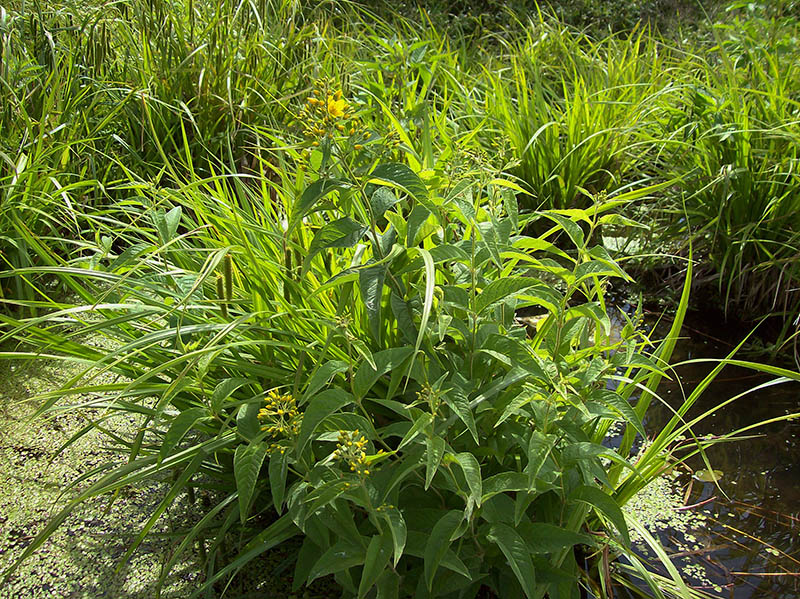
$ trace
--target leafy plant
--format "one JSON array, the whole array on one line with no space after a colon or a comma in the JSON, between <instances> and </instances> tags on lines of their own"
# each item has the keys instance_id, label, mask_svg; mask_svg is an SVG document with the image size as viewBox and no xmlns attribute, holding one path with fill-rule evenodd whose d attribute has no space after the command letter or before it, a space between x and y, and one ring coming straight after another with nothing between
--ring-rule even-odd
<instances>
[{"instance_id":1,"label":"leafy plant","mask_svg":"<svg viewBox=\"0 0 800 599\"><path fill-rule=\"evenodd\" d=\"M632 324L614 341L602 293L609 278L627 276L591 236L614 202L587 210L545 211L521 217L504 191L515 187L506 180L463 179L428 185L406 164L372 160L384 142L367 134L340 91L321 81L300 115L309 136L301 148L278 153L283 182L250 187L226 177L194 180L172 192L134 183L141 204L130 202L123 217L96 219L98 232L116 235L126 246L120 254L88 243L82 256L58 266L18 269L14 276L45 272L79 282L80 301L35 319L3 319L11 328L3 339L17 338L38 350L18 357L46 354L86 363L88 368L46 399L41 413L63 410L56 400L92 390L103 394L84 406L108 410L95 426L118 411L142 415L140 433L133 439L114 438L130 454L125 464L103 472L59 514L24 552L32 553L78 501L169 472L176 473L170 491L131 547L133 551L172 500L184 490L209 487L216 503L179 546L178 554L198 539L209 556L206 588L240 570L256 556L299 534L304 536L294 573L298 585L329 574L352 595L473 596L486 587L503 596L574 596L584 576L581 553L608 546L629 555L628 525L614 497L607 461L638 473L625 455L601 444L609 425L617 420L643 434L641 416L608 381L618 369L658 369L639 352ZM517 311L534 307L544 315L534 331L516 319ZM109 370L128 377L117 384L92 385L97 373ZM539 238L521 233L533 218L552 224ZM217 553L234 530L240 535L235 556ZM84 340L98 334L113 343L107 352ZM571 242L567 250L548 240L561 231ZM306 173L288 179L289 164L299 160Z\"/></svg>"}]
</instances>

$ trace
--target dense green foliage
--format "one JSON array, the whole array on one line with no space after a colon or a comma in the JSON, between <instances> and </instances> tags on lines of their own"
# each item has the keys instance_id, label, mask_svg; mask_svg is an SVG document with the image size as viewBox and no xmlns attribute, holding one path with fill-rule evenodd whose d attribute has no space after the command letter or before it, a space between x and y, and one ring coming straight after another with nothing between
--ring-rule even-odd
<instances>
[{"instance_id":1,"label":"dense green foliage","mask_svg":"<svg viewBox=\"0 0 800 599\"><path fill-rule=\"evenodd\" d=\"M603 240L658 225L660 244L683 242L709 256L728 300L791 319L799 312L786 293L798 280L797 59L795 19L764 13L706 29L710 40L677 48L643 30L594 40L543 14L499 32L474 25L464 38L384 12L382 20L357 4L282 2L127 2L104 6L57 4L1 11L2 99L0 250L7 270L0 274L6 308L0 342L19 344L4 358L58 357L86 366L59 391L45 395L40 413L56 413L70 397L89 392L99 399L67 408L101 410L84 433L121 411L142 419L135 437L110 436L129 459L85 475L90 483L28 548L32 553L77 502L172 472L172 486L129 551L133 552L165 509L184 491L204 490L211 504L178 547L171 564L196 543L205 555L206 591L293 536L303 535L294 573L297 585L332 574L347 596L475 596L487 588L501 597L577 597L582 586L605 593L609 557L627 556L626 571L644 579L655 595L691 596L674 567L668 580L652 575L629 548L628 526L638 527L619 507L676 461L701 451L708 440L675 455L675 440L691 433L683 418L703 390L702 384L633 465L631 447L668 364L688 304L692 253L673 328L661 343L651 343L634 322L624 322L605 301L609 285L629 278ZM612 425L624 429L619 449L602 444ZM741 363L784 378L800 378L788 370ZM113 384L94 380L108 370L124 377Z\"/></svg>"}]
</instances>

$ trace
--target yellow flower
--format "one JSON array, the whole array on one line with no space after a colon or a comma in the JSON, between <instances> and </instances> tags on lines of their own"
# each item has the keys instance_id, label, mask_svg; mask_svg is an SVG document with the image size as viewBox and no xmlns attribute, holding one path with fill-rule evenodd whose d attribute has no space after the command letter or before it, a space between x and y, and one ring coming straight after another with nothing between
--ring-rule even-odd
<instances>
[{"instance_id":1,"label":"yellow flower","mask_svg":"<svg viewBox=\"0 0 800 599\"><path fill-rule=\"evenodd\" d=\"M347 105L344 99L341 98L337 99L333 96L328 96L327 103L328 112L332 117L339 118L344 116Z\"/></svg>"}]
</instances>

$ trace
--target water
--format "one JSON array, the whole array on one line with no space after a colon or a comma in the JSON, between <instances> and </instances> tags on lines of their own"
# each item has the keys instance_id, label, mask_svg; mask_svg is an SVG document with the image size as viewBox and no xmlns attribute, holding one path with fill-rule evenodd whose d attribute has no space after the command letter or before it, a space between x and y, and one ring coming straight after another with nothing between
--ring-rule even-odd
<instances>
[{"instance_id":1,"label":"water","mask_svg":"<svg viewBox=\"0 0 800 599\"><path fill-rule=\"evenodd\" d=\"M689 555L677 556L678 564L694 563L703 567L707 580L692 582L711 594L732 599L795 599L800 597L800 419L770 424L748 433L759 437L715 446L706 451L711 467L724 473L718 486L697 480L687 473L678 478L687 506L711 500L694 510L707 516L706 526L694 533L702 548ZM800 411L800 384L792 382L760 389L715 412L693 429L696 435L723 435L750 425ZM694 317L688 320L684 332L691 336L676 347L673 363L690 359L724 357L748 330L724 324L711 319ZM688 414L690 418L713 408L721 402L775 378L757 374L752 370L726 367ZM658 392L675 409L681 404L683 393L688 394L714 366L707 363L682 366L677 371L681 382L664 382ZM672 415L665 406L653 403L645 428L651 434ZM706 468L698 456L687 463L694 470ZM661 540L675 549L679 545L666 533Z\"/></svg>"}]
</instances>

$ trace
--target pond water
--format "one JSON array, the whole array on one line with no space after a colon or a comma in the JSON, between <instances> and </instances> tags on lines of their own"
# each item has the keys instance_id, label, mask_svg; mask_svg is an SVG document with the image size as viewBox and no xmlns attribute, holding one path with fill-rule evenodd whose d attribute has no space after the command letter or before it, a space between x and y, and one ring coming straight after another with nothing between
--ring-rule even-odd
<instances>
[{"instance_id":1,"label":"pond water","mask_svg":"<svg viewBox=\"0 0 800 599\"><path fill-rule=\"evenodd\" d=\"M706 452L712 468L722 472L718 487L712 482L703 482L687 472L674 479L686 506L703 504L691 510L706 517L700 530L691 531L699 547L688 551L678 536L664 530L657 536L675 557L677 566L690 573L688 579L694 586L715 596L737 599L795 599L800 596L800 419L769 424L747 434L759 436L735 442L718 444ZM715 412L693 430L696 435L723 435L752 424L800 412L800 383L791 382L760 389ZM715 318L694 316L688 318L683 334L689 336L676 347L673 363L691 359L724 357L748 332L747 328L724 324ZM689 412L688 417L697 416L724 401L774 378L747 369L726 367ZM658 394L675 409L715 365L704 363L680 366L677 371L681 383L664 381ZM667 407L654 401L645 424L649 434L653 435L672 414ZM695 471L707 468L699 456L687 463ZM705 575L692 581L691 572L699 567Z\"/></svg>"}]
</instances>

